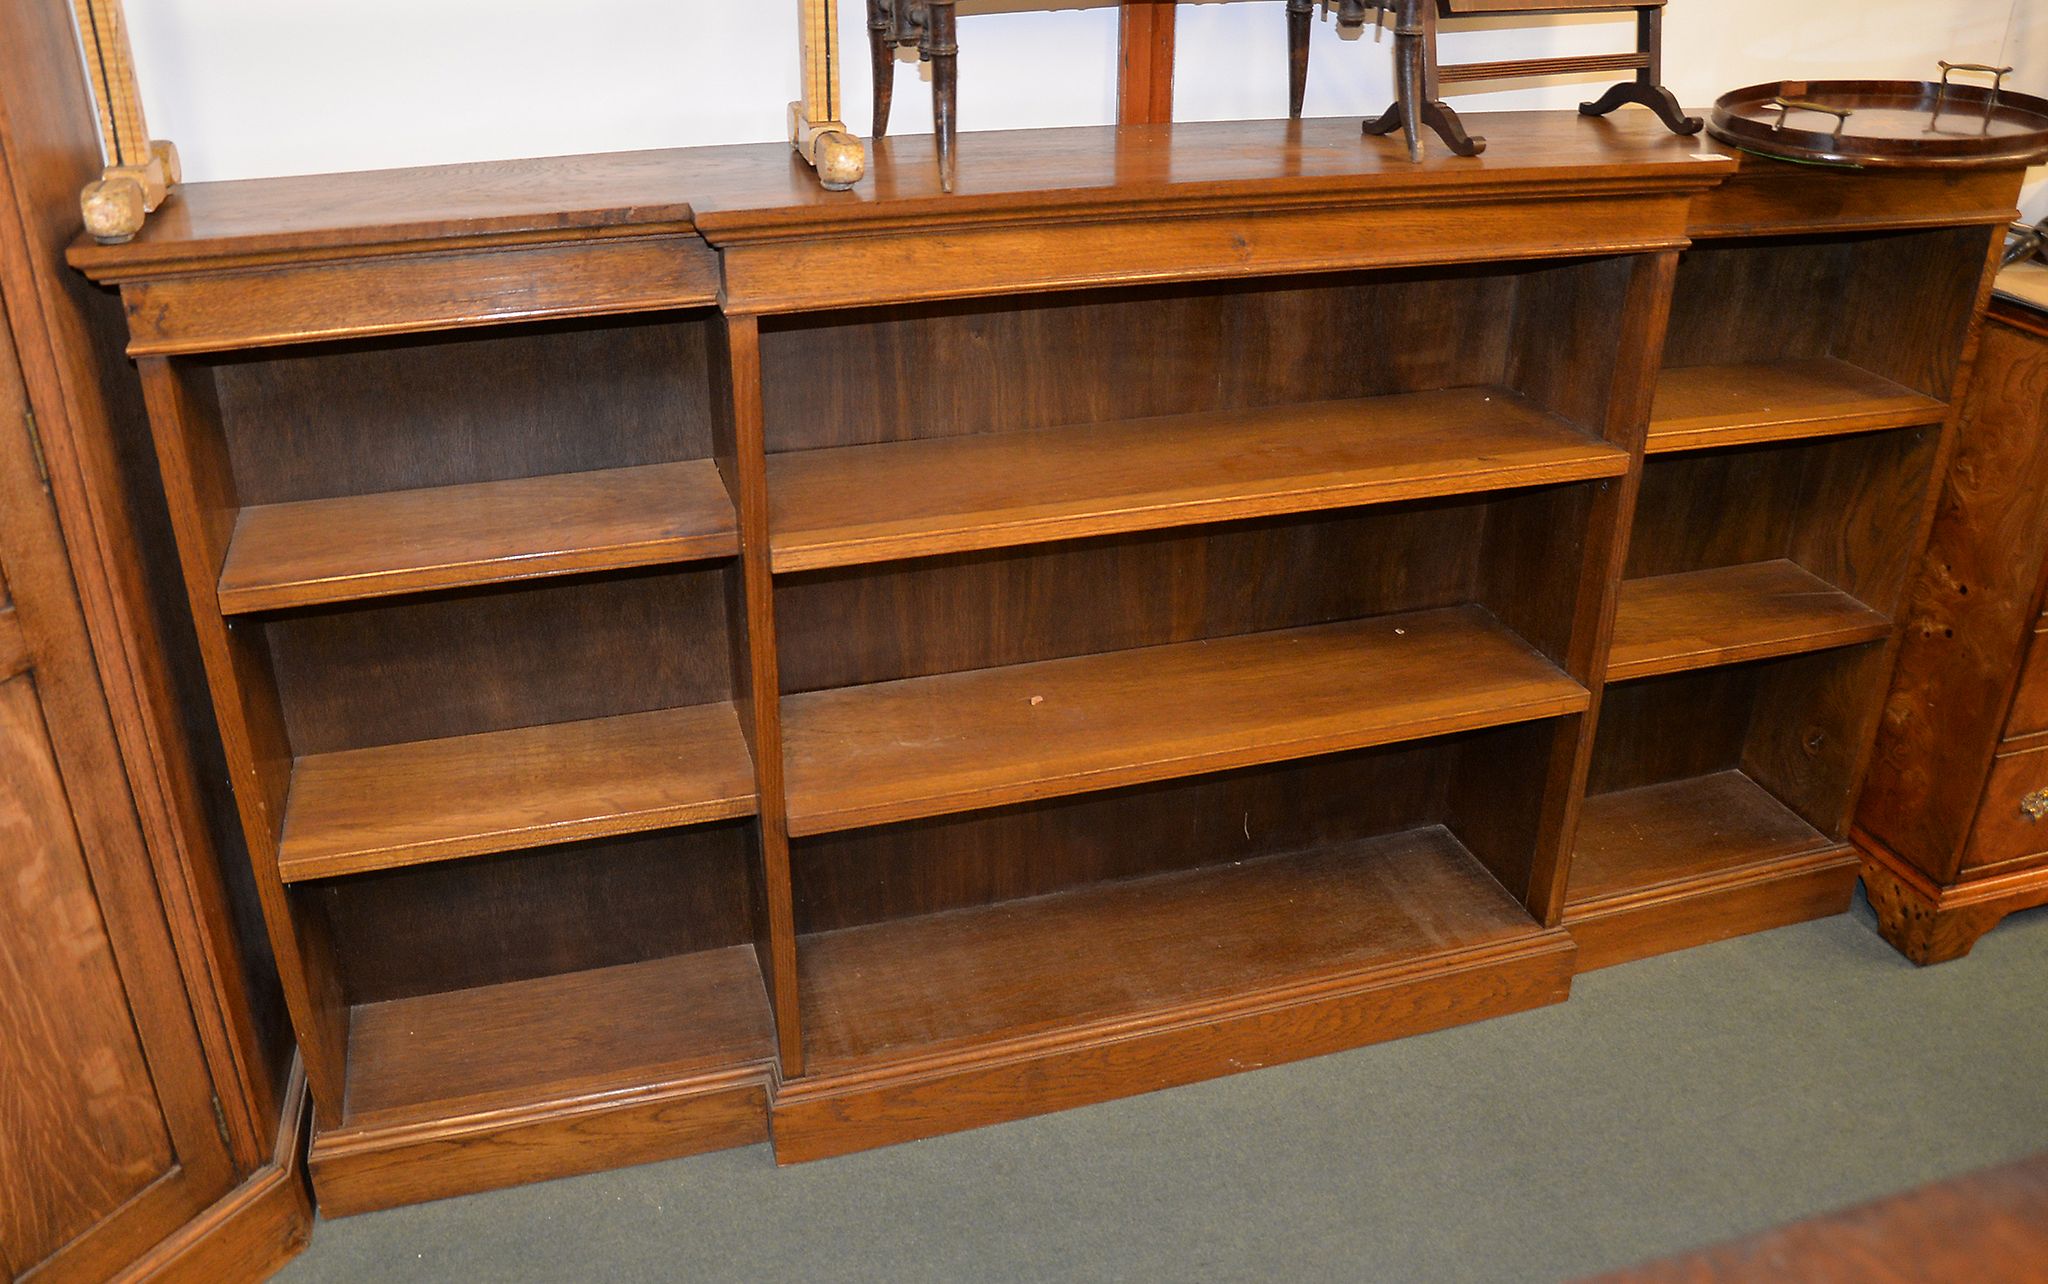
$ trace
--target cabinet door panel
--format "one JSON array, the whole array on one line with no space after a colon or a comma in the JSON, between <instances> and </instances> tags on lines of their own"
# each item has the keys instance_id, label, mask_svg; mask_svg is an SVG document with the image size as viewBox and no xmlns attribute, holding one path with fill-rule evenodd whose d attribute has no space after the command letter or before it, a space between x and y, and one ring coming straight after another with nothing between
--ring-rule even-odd
<instances>
[{"instance_id":1,"label":"cabinet door panel","mask_svg":"<svg viewBox=\"0 0 2048 1284\"><path fill-rule=\"evenodd\" d=\"M17 355L0 305L0 1260L6 1275L42 1281L106 1279L135 1260L231 1189L235 1176L187 991L102 687L52 498L42 479Z\"/></svg>"},{"instance_id":2,"label":"cabinet door panel","mask_svg":"<svg viewBox=\"0 0 2048 1284\"><path fill-rule=\"evenodd\" d=\"M0 682L0 924L0 1016L0 1141L0 1241L15 1262L40 1262L171 1170L175 1159L98 905L89 880L30 674Z\"/></svg>"}]
</instances>

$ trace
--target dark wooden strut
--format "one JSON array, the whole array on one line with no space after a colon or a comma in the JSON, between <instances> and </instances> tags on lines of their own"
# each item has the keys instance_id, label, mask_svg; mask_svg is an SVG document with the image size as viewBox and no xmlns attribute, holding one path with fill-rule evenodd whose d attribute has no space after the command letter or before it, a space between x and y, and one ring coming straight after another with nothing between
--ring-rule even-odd
<instances>
[{"instance_id":1,"label":"dark wooden strut","mask_svg":"<svg viewBox=\"0 0 2048 1284\"><path fill-rule=\"evenodd\" d=\"M922 61L931 62L934 130L942 189L953 191L957 130L957 53L955 0L868 0L869 30L873 72L873 136L877 141L885 137L893 98L894 50L915 46Z\"/></svg>"},{"instance_id":2,"label":"dark wooden strut","mask_svg":"<svg viewBox=\"0 0 2048 1284\"><path fill-rule=\"evenodd\" d=\"M1338 25L1352 30L1363 24L1367 15L1395 11L1397 99L1380 117L1365 124L1363 133L1378 136L1402 130L1412 162L1422 158L1421 128L1428 127L1458 156L1477 156L1485 150L1485 138L1469 135L1455 110L1440 99L1440 84L1510 77L1548 76L1600 70L1635 70L1635 79L1614 84L1599 100L1580 104L1581 114L1601 117L1628 103L1649 107L1672 132L1688 137L1704 127L1700 118L1686 116L1662 80L1662 0L1644 4L1587 3L1583 12L1634 9L1637 22L1637 49L1631 53L1578 55L1443 66L1436 53L1440 18L1533 11L1510 0L1339 0ZM1315 0L1288 0L1290 117L1301 117L1307 80L1311 23Z\"/></svg>"},{"instance_id":3,"label":"dark wooden strut","mask_svg":"<svg viewBox=\"0 0 2048 1284\"><path fill-rule=\"evenodd\" d=\"M1703 127L1703 119L1686 115L1672 92L1662 82L1662 29L1663 11L1661 6L1644 6L1637 9L1638 53L1644 60L1634 80L1615 83L1597 100L1580 104L1580 113L1591 116L1604 116L1624 105L1635 104L1649 108L1673 132L1682 136L1697 135Z\"/></svg>"}]
</instances>

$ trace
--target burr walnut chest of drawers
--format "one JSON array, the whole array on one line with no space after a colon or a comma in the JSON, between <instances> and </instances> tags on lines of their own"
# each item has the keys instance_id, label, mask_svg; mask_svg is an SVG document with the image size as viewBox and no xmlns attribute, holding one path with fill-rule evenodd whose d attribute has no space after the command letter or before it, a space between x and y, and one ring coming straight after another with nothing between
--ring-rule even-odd
<instances>
[{"instance_id":1,"label":"burr walnut chest of drawers","mask_svg":"<svg viewBox=\"0 0 2048 1284\"><path fill-rule=\"evenodd\" d=\"M1989 314L1929 548L1917 573L1906 634L1855 836L1866 858L1865 882L1885 937L1917 963L1959 958L2008 913L2048 903L2048 616L2048 323L2048 314L2002 299Z\"/></svg>"}]
</instances>

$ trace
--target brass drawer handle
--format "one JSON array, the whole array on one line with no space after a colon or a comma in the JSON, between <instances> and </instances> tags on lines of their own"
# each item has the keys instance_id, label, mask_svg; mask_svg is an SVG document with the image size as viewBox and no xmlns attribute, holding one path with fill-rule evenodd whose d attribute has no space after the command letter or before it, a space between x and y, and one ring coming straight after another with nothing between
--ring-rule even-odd
<instances>
[{"instance_id":1,"label":"brass drawer handle","mask_svg":"<svg viewBox=\"0 0 2048 1284\"><path fill-rule=\"evenodd\" d=\"M2038 822L2048 817L2048 787L2028 793L2020 801L2020 809L2030 822Z\"/></svg>"}]
</instances>

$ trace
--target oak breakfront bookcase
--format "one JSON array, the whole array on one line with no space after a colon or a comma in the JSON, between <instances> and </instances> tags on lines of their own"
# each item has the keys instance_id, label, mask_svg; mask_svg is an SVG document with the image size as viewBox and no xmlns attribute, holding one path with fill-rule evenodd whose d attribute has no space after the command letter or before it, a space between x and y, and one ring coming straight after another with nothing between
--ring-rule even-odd
<instances>
[{"instance_id":1,"label":"oak breakfront bookcase","mask_svg":"<svg viewBox=\"0 0 2048 1284\"><path fill-rule=\"evenodd\" d=\"M130 246L78 248L75 263L123 293L217 707L315 1102L315 1189L330 1215L767 1138L783 1161L809 1159L1209 1077L1563 1000L1575 969L1845 908L1855 868L1843 837L1896 638L1901 579L1924 538L1954 395L2018 173L1846 175L1734 158L1639 119L1500 115L1485 159L1409 162L1340 121L966 135L951 198L916 141L893 140L859 191L823 194L783 147L718 148L186 187Z\"/></svg>"}]
</instances>

